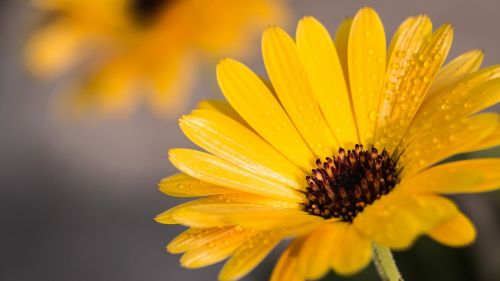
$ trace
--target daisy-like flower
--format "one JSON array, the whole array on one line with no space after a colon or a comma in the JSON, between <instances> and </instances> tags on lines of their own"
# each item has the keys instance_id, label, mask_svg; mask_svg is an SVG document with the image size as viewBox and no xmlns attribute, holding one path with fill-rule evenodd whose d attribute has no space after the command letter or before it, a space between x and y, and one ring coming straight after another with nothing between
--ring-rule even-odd
<instances>
[{"instance_id":1,"label":"daisy-like flower","mask_svg":"<svg viewBox=\"0 0 500 281\"><path fill-rule=\"evenodd\" d=\"M383 24L373 9L363 7L356 16L341 23L334 42L324 27L312 17L305 17L298 24L295 40L279 27L270 27L263 33L262 44L263 59L271 83L265 81L242 64L226 58L217 65L218 82L227 101L203 102L198 109L180 119L180 128L189 139L207 152L185 149L169 150L169 159L182 173L164 179L160 184L161 191L171 196L202 198L179 205L157 216L156 221L166 224L180 224L190 227L167 246L169 253L182 253L181 265L188 268L203 267L229 258L219 275L219 280L237 280L249 272L283 239L293 239L275 267L271 280L299 280L320 278L331 269L340 274L355 274L371 261L386 257L390 250L407 249L420 235L426 235L443 244L454 247L467 245L475 239L475 229L469 220L446 195L450 194L491 191L500 186L500 159L476 159L435 165L453 155L500 145L499 114L480 112L500 101L500 65L480 69L483 56L481 50L473 50L458 57L442 67L452 43L452 25L445 24L434 30L428 17L422 15L409 18L401 24L387 48Z\"/></svg>"},{"instance_id":2,"label":"daisy-like flower","mask_svg":"<svg viewBox=\"0 0 500 281\"><path fill-rule=\"evenodd\" d=\"M228 52L244 52L245 41L248 40L270 20L281 20L286 14L283 1L258 0L254 1L232 0L217 0L213 1L195 0L174 1L170 0L118 0L96 1L68 0L38 0L34 3L52 20L32 36L27 44L26 57L27 67L39 78L53 78L76 66L83 66L71 77L72 83L63 86L59 100L63 101L62 106L71 108L71 113L81 114L90 111L101 113L123 114L128 113L137 105L142 92L152 109L158 113L176 114L185 102L198 67L206 59Z\"/></svg>"}]
</instances>

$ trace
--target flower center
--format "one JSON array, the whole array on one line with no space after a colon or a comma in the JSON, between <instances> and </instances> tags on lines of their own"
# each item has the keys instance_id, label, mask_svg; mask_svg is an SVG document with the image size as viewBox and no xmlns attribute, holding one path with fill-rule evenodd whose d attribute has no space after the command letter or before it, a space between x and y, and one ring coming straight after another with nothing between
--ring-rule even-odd
<instances>
[{"instance_id":1,"label":"flower center","mask_svg":"<svg viewBox=\"0 0 500 281\"><path fill-rule=\"evenodd\" d=\"M365 206L371 204L382 196L388 194L395 186L399 180L396 171L396 163L389 155L385 148L380 155L376 147L369 150L364 150L362 145L356 144L355 149L346 151L342 148L339 149L338 156L333 158L327 157L323 164L319 158L316 162L317 168L312 170L311 175L306 177L308 185L306 193L306 197L308 201L304 205L305 210L311 214L327 218L340 218L346 222L352 222L355 216L363 210Z\"/></svg>"},{"instance_id":2,"label":"flower center","mask_svg":"<svg viewBox=\"0 0 500 281\"><path fill-rule=\"evenodd\" d=\"M172 4L176 0L132 0L130 4L130 9L132 13L135 20L141 25L150 23L159 13L167 5Z\"/></svg>"}]
</instances>

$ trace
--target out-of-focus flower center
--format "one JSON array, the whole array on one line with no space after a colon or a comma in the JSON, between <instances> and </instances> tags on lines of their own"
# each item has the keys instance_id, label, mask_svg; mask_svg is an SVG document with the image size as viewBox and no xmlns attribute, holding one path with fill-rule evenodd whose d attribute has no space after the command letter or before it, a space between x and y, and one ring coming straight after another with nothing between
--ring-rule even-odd
<instances>
[{"instance_id":1,"label":"out-of-focus flower center","mask_svg":"<svg viewBox=\"0 0 500 281\"><path fill-rule=\"evenodd\" d=\"M395 186L399 181L396 169L396 163L389 155L385 149L380 154L376 148L368 150L363 150L363 146L356 144L355 149L346 151L340 147L337 157L331 158L327 157L324 163L319 158L316 162L317 168L312 170L311 175L306 177L308 185L306 193L307 202L304 205L305 210L311 214L327 218L340 218L346 222L352 222L355 216L363 210L367 205L371 204L382 196L388 194Z\"/></svg>"},{"instance_id":2,"label":"out-of-focus flower center","mask_svg":"<svg viewBox=\"0 0 500 281\"><path fill-rule=\"evenodd\" d=\"M171 3L175 2L179 0L131 0L130 6L130 10L135 21L139 24L147 24L154 20L159 13L163 9L168 5L173 4Z\"/></svg>"}]
</instances>

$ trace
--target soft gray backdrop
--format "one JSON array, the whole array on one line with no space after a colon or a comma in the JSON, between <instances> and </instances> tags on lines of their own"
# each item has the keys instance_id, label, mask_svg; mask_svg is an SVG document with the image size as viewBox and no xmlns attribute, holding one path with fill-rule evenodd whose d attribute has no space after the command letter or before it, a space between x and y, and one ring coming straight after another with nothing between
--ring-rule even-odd
<instances>
[{"instance_id":1,"label":"soft gray backdrop","mask_svg":"<svg viewBox=\"0 0 500 281\"><path fill-rule=\"evenodd\" d=\"M64 121L51 112L50 100L55 84L35 82L23 71L21 52L26 36L34 27L33 12L25 1L0 0L0 280L16 281L29 280L51 281L82 280L104 281L111 280L215 280L220 265L198 270L185 270L178 265L178 257L165 253L164 246L183 228L156 224L152 219L156 214L182 201L161 194L155 185L161 178L175 172L165 157L168 148L192 146L181 134L174 120L162 120L142 110L125 120L100 120ZM296 0L290 2L295 14L288 30L293 30L297 19L304 15L312 15L318 18L333 32L340 21L365 5L372 5L380 14L390 35L406 16L424 13L430 15L436 25L449 21L455 25L455 39L451 55L455 55L474 48L482 48L486 53L486 64L500 63L500 2L495 0L487 1L372 1ZM459 198L462 205L477 224L479 231L479 240L473 247L457 250L443 247L422 238L413 249L397 256L407 280L500 280L498 269L500 263L499 192ZM204 69L189 108L202 98L220 96L215 83L214 62ZM276 251L245 280L265 280L278 256ZM258 41L254 43L254 59L244 61L263 74ZM377 280L372 267L361 275L350 280ZM329 280L340 280L331 274Z\"/></svg>"}]
</instances>

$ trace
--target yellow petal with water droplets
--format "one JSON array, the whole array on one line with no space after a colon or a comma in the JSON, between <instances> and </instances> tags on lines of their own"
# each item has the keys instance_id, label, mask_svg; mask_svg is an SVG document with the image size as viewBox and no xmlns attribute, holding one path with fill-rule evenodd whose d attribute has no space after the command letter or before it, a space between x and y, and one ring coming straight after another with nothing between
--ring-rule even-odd
<instances>
[{"instance_id":1,"label":"yellow petal with water droplets","mask_svg":"<svg viewBox=\"0 0 500 281\"><path fill-rule=\"evenodd\" d=\"M404 23L398 32L400 33L397 39L393 39L393 51L388 60L388 65L381 91L380 102L378 110L377 122L375 130L375 142L377 147L385 147L390 138L395 136L385 134L379 127L384 127L390 115L397 100L401 95L400 90L407 81L407 75L412 72L415 64L415 56L421 48L424 43L432 32L432 24L428 17L424 16L419 16L413 18Z\"/></svg>"},{"instance_id":2,"label":"yellow petal with water droplets","mask_svg":"<svg viewBox=\"0 0 500 281\"><path fill-rule=\"evenodd\" d=\"M260 232L255 235L244 243L232 256L225 264L219 274L219 281L229 281L241 279L260 263L279 242L282 238L282 234L275 232Z\"/></svg>"},{"instance_id":3,"label":"yellow petal with water droplets","mask_svg":"<svg viewBox=\"0 0 500 281\"><path fill-rule=\"evenodd\" d=\"M258 134L280 152L294 163L305 171L309 171L315 160L314 156L292 123L283 109L270 90L255 73L239 62L229 59L225 59L220 62L217 67L217 79L223 93L232 106Z\"/></svg>"},{"instance_id":4,"label":"yellow petal with water droplets","mask_svg":"<svg viewBox=\"0 0 500 281\"><path fill-rule=\"evenodd\" d=\"M272 273L270 281L303 281L306 279L301 276L298 270L297 265L298 258L302 244L305 238L304 237L298 238L292 241L291 243L283 253L279 259Z\"/></svg>"},{"instance_id":5,"label":"yellow petal with water droplets","mask_svg":"<svg viewBox=\"0 0 500 281\"><path fill-rule=\"evenodd\" d=\"M351 147L358 142L358 137L349 94L346 85L341 65L333 42L328 32L321 23L311 17L305 17L299 23L297 30L297 47L302 60L314 94L322 112L331 130L341 146L346 147Z\"/></svg>"},{"instance_id":6,"label":"yellow petal with water droplets","mask_svg":"<svg viewBox=\"0 0 500 281\"><path fill-rule=\"evenodd\" d=\"M470 220L462 213L458 213L457 215L433 228L428 234L431 238L447 246L454 247L462 247L471 244L475 240L476 236L476 231L474 226Z\"/></svg>"},{"instance_id":7,"label":"yellow petal with water droplets","mask_svg":"<svg viewBox=\"0 0 500 281\"><path fill-rule=\"evenodd\" d=\"M338 145L326 123L312 91L307 74L298 54L297 48L293 40L286 32L279 28L275 27L270 27L264 33L262 39L262 50L265 67L279 99L291 120L317 158L322 158L326 155L330 155L338 149Z\"/></svg>"},{"instance_id":8,"label":"yellow petal with water droplets","mask_svg":"<svg viewBox=\"0 0 500 281\"><path fill-rule=\"evenodd\" d=\"M183 174L178 174L165 178L159 183L159 189L164 193L171 196L180 197L193 197L213 195L217 194L221 194L234 193L235 190L230 189L207 183L191 177L187 175Z\"/></svg>"},{"instance_id":9,"label":"yellow petal with water droplets","mask_svg":"<svg viewBox=\"0 0 500 281\"><path fill-rule=\"evenodd\" d=\"M402 151L398 163L398 167L404 168L401 173L402 177L412 175L429 166L454 155L471 151L477 150L477 144L492 134L498 126L499 118L498 114L492 113L484 113L464 119L457 119L447 124L446 123L441 126L436 126L430 127L422 133L415 136L411 141L405 138L401 144Z\"/></svg>"},{"instance_id":10,"label":"yellow petal with water droplets","mask_svg":"<svg viewBox=\"0 0 500 281\"><path fill-rule=\"evenodd\" d=\"M224 227L220 228L209 228L205 229L191 228L185 231L172 240L167 246L167 252L175 254L181 253L201 247L206 245L212 241L219 239L223 237L229 233L233 233L234 231L242 229L241 227L237 229L236 227Z\"/></svg>"},{"instance_id":11,"label":"yellow petal with water droplets","mask_svg":"<svg viewBox=\"0 0 500 281\"><path fill-rule=\"evenodd\" d=\"M318 279L325 275L330 268L332 253L337 250L334 247L335 238L337 229L330 223L326 223L321 226L316 228L312 233L307 236L301 248L299 257L298 258L298 268L301 275L308 279Z\"/></svg>"},{"instance_id":12,"label":"yellow petal with water droplets","mask_svg":"<svg viewBox=\"0 0 500 281\"><path fill-rule=\"evenodd\" d=\"M181 258L180 261L182 266L188 268L199 268L214 264L225 259L234 253L236 249L237 249L254 234L246 231L238 231L236 230L231 232L227 232L221 237L212 241L207 244L195 249L187 251Z\"/></svg>"},{"instance_id":13,"label":"yellow petal with water droplets","mask_svg":"<svg viewBox=\"0 0 500 281\"><path fill-rule=\"evenodd\" d=\"M383 25L377 13L372 8L362 8L356 15L353 20L348 42L348 68L351 93L360 142L368 147L373 143L374 132L381 87L385 73L386 61L386 39Z\"/></svg>"},{"instance_id":14,"label":"yellow petal with water droplets","mask_svg":"<svg viewBox=\"0 0 500 281\"><path fill-rule=\"evenodd\" d=\"M354 220L353 225L358 231L368 238L382 245L395 249L406 249L413 243L418 236L428 231L444 220L448 219L455 214L457 210L455 205L449 199L434 195L406 194L401 191L406 186L397 186L398 190L394 190L388 195L384 196L373 204L366 207Z\"/></svg>"},{"instance_id":15,"label":"yellow petal with water droplets","mask_svg":"<svg viewBox=\"0 0 500 281\"><path fill-rule=\"evenodd\" d=\"M401 142L401 145L403 149L414 139L419 136L424 135L432 128L441 128L452 127L454 123L466 117L483 109L489 105L496 103L499 99L497 82L491 81L500 77L500 65L488 67L473 73L464 78L437 95L433 95L426 99L418 111Z\"/></svg>"},{"instance_id":16,"label":"yellow petal with water droplets","mask_svg":"<svg viewBox=\"0 0 500 281\"><path fill-rule=\"evenodd\" d=\"M311 216L301 210L295 210L265 206L253 204L230 204L224 203L222 204L211 204L190 206L177 211L172 215L175 220L184 225L201 228L223 226L239 225L246 228L265 230L289 228L310 223L315 223L324 219L317 216Z\"/></svg>"},{"instance_id":17,"label":"yellow petal with water droplets","mask_svg":"<svg viewBox=\"0 0 500 281\"><path fill-rule=\"evenodd\" d=\"M500 101L500 66L495 66L473 73L466 78L456 83L455 86L449 88L446 92L430 97L422 106L419 110L407 132L403 139L411 139L416 135L423 134L427 128L434 126L444 126L456 120L469 116L497 103Z\"/></svg>"},{"instance_id":18,"label":"yellow petal with water droplets","mask_svg":"<svg viewBox=\"0 0 500 281\"><path fill-rule=\"evenodd\" d=\"M372 254L371 244L369 240L362 236L355 228L352 224L340 223L331 224L335 227L334 231L335 235L332 249L331 266L336 272L342 275L350 275L356 273L361 270L369 264L371 260Z\"/></svg>"},{"instance_id":19,"label":"yellow petal with water droplets","mask_svg":"<svg viewBox=\"0 0 500 281\"><path fill-rule=\"evenodd\" d=\"M441 69L432 83L427 98L435 94L438 94L444 89L463 78L470 73L474 72L479 69L484 58L484 54L482 50L477 49L465 53L457 57L447 64Z\"/></svg>"},{"instance_id":20,"label":"yellow petal with water droplets","mask_svg":"<svg viewBox=\"0 0 500 281\"><path fill-rule=\"evenodd\" d=\"M409 65L399 85L395 91L394 99L390 103L382 102L381 115L377 123L377 133L378 139L381 143L380 146L384 147L390 152L394 151L414 117L430 86L431 81L433 80L445 59L451 46L453 31L451 25L446 24L441 27L424 43L420 49L407 63Z\"/></svg>"},{"instance_id":21,"label":"yellow petal with water droplets","mask_svg":"<svg viewBox=\"0 0 500 281\"><path fill-rule=\"evenodd\" d=\"M301 207L299 204L287 201L280 200L254 194L246 193L230 193L232 194L227 194L215 196L211 196L187 202L174 207L162 213L155 217L155 220L160 223L167 224L176 224L180 223L173 218L173 214L178 211L183 209L198 205L214 204L218 204L225 203L223 204L236 203L246 203L258 205L269 206L280 208L295 209L300 209Z\"/></svg>"},{"instance_id":22,"label":"yellow petal with water droplets","mask_svg":"<svg viewBox=\"0 0 500 281\"><path fill-rule=\"evenodd\" d=\"M397 43L399 42L402 35L408 36L408 30L412 28L412 26L414 26L416 22L420 20L424 17L427 17L424 15L419 15L421 16L416 16L407 18L406 20L401 23L396 31L393 36L390 43L387 54L388 59L389 58L394 54L392 54ZM426 27L427 33L429 36L432 32L432 24L429 20L426 24L429 25Z\"/></svg>"},{"instance_id":23,"label":"yellow petal with water droplets","mask_svg":"<svg viewBox=\"0 0 500 281\"><path fill-rule=\"evenodd\" d=\"M453 162L436 166L405 179L405 188L413 192L426 193L440 193L444 194L465 193L473 193L490 191L500 188L500 159L495 158L489 159L478 159Z\"/></svg>"},{"instance_id":24,"label":"yellow petal with water droplets","mask_svg":"<svg viewBox=\"0 0 500 281\"><path fill-rule=\"evenodd\" d=\"M299 202L304 201L304 196L298 192L279 183L257 174L248 171L218 157L205 153L188 149L171 149L169 152L169 158L173 165L184 173L201 180L217 185L245 192L257 194L290 201Z\"/></svg>"},{"instance_id":25,"label":"yellow petal with water droplets","mask_svg":"<svg viewBox=\"0 0 500 281\"><path fill-rule=\"evenodd\" d=\"M298 168L252 131L234 120L223 115L209 110L195 110L192 114L182 117L179 121L180 127L186 136L197 145L209 152L248 171L281 183L286 186L298 189L304 189L304 183L305 173Z\"/></svg>"},{"instance_id":26,"label":"yellow petal with water droplets","mask_svg":"<svg viewBox=\"0 0 500 281\"><path fill-rule=\"evenodd\" d=\"M349 90L349 83L348 60L348 41L351 27L353 19L349 17L343 20L337 29L335 37L335 45L337 49L338 56L343 70L345 81L347 87Z\"/></svg>"},{"instance_id":27,"label":"yellow petal with water droplets","mask_svg":"<svg viewBox=\"0 0 500 281\"><path fill-rule=\"evenodd\" d=\"M199 102L197 106L197 109L202 109L211 110L225 115L226 116L231 118L243 125L247 127L250 127L247 123L231 106L226 100L204 100L200 102Z\"/></svg>"}]
</instances>

